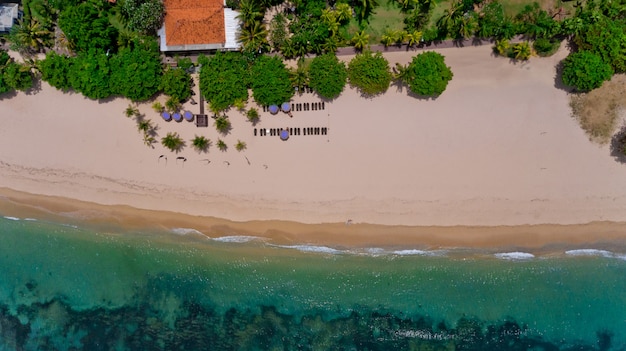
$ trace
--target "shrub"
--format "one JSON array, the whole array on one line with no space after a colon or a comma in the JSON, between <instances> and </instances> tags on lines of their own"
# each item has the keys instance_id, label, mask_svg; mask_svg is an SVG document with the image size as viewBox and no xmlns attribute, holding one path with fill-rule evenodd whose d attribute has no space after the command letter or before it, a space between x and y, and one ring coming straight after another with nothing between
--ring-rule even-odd
<instances>
[{"instance_id":1,"label":"shrub","mask_svg":"<svg viewBox=\"0 0 626 351\"><path fill-rule=\"evenodd\" d=\"M435 52L425 52L414 57L405 70L402 79L409 87L412 92L418 95L427 96L438 96L446 89L448 82L452 79L453 75L450 67L446 66L443 55Z\"/></svg>"},{"instance_id":2,"label":"shrub","mask_svg":"<svg viewBox=\"0 0 626 351\"><path fill-rule=\"evenodd\" d=\"M347 71L344 63L338 60L334 54L324 54L313 59L309 67L309 86L313 89L322 97L328 99L333 99L339 96L343 90L346 84L347 75Z\"/></svg>"},{"instance_id":3,"label":"shrub","mask_svg":"<svg viewBox=\"0 0 626 351\"><path fill-rule=\"evenodd\" d=\"M203 57L198 57L198 63L202 64L203 68L200 73L200 88L201 92L212 108L216 111L226 110L238 100L244 101L248 99L248 83L247 79L248 75L247 63L244 57L239 53L231 52L225 53L219 52L214 56L209 58Z\"/></svg>"},{"instance_id":4,"label":"shrub","mask_svg":"<svg viewBox=\"0 0 626 351\"><path fill-rule=\"evenodd\" d=\"M551 56L557 51L560 46L560 41L555 39L539 38L533 42L533 47L538 56L545 57Z\"/></svg>"},{"instance_id":5,"label":"shrub","mask_svg":"<svg viewBox=\"0 0 626 351\"><path fill-rule=\"evenodd\" d=\"M186 101L191 95L191 82L192 84L191 76L185 70L178 68L166 70L161 79L160 87L166 95L176 99L180 102Z\"/></svg>"},{"instance_id":6,"label":"shrub","mask_svg":"<svg viewBox=\"0 0 626 351\"><path fill-rule=\"evenodd\" d=\"M351 85L359 89L364 95L375 95L383 93L387 90L391 82L392 77L388 61L384 58L380 52L373 54L369 50L355 56L350 62L348 66L348 78Z\"/></svg>"},{"instance_id":7,"label":"shrub","mask_svg":"<svg viewBox=\"0 0 626 351\"><path fill-rule=\"evenodd\" d=\"M563 62L562 80L565 84L573 87L580 91L584 92L592 90L601 86L603 82L610 79L613 74L613 69L608 63L604 62L600 56L588 51L580 51L570 54Z\"/></svg>"},{"instance_id":8,"label":"shrub","mask_svg":"<svg viewBox=\"0 0 626 351\"><path fill-rule=\"evenodd\" d=\"M251 81L253 96L256 102L261 105L265 105L280 104L284 102L289 101L294 94L294 90L289 77L289 72L280 58L267 56L260 56L255 61L252 67L252 83Z\"/></svg>"}]
</instances>

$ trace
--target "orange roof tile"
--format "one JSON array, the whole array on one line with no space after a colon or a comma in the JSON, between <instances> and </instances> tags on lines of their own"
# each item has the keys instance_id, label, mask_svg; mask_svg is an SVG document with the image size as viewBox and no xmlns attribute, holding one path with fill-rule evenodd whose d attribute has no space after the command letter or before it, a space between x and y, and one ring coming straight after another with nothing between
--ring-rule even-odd
<instances>
[{"instance_id":1,"label":"orange roof tile","mask_svg":"<svg viewBox=\"0 0 626 351\"><path fill-rule=\"evenodd\" d=\"M166 13L164 21L165 25L166 44L169 46L225 43L225 30L223 0L165 0L164 3Z\"/></svg>"}]
</instances>

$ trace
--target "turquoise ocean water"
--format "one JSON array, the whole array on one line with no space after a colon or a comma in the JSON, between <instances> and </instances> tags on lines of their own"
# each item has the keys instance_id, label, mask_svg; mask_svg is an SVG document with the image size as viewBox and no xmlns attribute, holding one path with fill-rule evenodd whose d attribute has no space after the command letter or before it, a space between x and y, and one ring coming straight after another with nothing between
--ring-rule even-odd
<instances>
[{"instance_id":1,"label":"turquoise ocean water","mask_svg":"<svg viewBox=\"0 0 626 351\"><path fill-rule=\"evenodd\" d=\"M249 237L228 237L209 239L184 229L159 232L63 224L31 219L0 217L0 350L626 350L626 254L618 250L568 249L550 255L464 250L421 251L410 248L373 248L351 249L305 246L277 246Z\"/></svg>"}]
</instances>

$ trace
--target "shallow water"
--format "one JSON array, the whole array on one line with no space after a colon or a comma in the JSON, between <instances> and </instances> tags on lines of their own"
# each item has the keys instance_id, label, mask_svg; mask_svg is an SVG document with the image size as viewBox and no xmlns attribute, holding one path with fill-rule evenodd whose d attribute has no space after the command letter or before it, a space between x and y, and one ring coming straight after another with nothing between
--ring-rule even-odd
<instances>
[{"instance_id":1,"label":"shallow water","mask_svg":"<svg viewBox=\"0 0 626 351\"><path fill-rule=\"evenodd\" d=\"M565 250L556 255L461 250L427 251L404 248L376 248L352 250L302 245L275 246L252 237L228 237L210 240L191 231L173 228L170 232L126 231L113 226L65 225L58 223L0 217L0 350L334 350L507 350L624 350L626 344L626 254L603 250Z\"/></svg>"}]
</instances>

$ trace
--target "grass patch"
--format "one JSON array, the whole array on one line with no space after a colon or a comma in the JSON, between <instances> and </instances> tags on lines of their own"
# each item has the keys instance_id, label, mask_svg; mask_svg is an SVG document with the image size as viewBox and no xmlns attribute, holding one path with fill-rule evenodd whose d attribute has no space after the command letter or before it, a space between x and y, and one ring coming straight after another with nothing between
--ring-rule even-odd
<instances>
[{"instance_id":1,"label":"grass patch","mask_svg":"<svg viewBox=\"0 0 626 351\"><path fill-rule=\"evenodd\" d=\"M392 30L402 30L404 27L404 20L405 16L393 3L385 2L375 9L373 14L370 19L370 23L366 26L365 31L370 36L369 41L370 45L380 44L382 35L389 29ZM343 37L350 39L359 29L358 23L354 17L344 30Z\"/></svg>"},{"instance_id":2,"label":"grass patch","mask_svg":"<svg viewBox=\"0 0 626 351\"><path fill-rule=\"evenodd\" d=\"M599 88L585 94L572 95L570 99L570 104L573 114L592 141L604 144L609 141L616 128L616 125L621 112L626 110L626 74L614 75L611 80L606 82Z\"/></svg>"}]
</instances>

